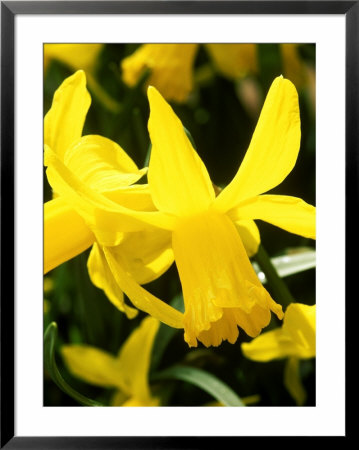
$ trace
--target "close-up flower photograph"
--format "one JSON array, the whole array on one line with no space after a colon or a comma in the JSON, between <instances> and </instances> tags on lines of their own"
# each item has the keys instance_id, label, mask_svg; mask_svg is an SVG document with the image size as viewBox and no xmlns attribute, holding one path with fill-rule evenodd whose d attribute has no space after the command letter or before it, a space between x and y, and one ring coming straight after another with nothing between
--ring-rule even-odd
<instances>
[{"instance_id":1,"label":"close-up flower photograph","mask_svg":"<svg viewBox=\"0 0 359 450\"><path fill-rule=\"evenodd\" d=\"M43 296L43 382L43 406L222 407L304 407L316 404L316 45L308 43L47 43L43 44L43 196Z\"/></svg>"},{"instance_id":2,"label":"close-up flower photograph","mask_svg":"<svg viewBox=\"0 0 359 450\"><path fill-rule=\"evenodd\" d=\"M355 280L356 221L350 217L358 203L359 103L359 1L216 0L0 1L1 22L0 207L1 222L0 365L0 449L76 450L131 449L199 450L217 446L239 446L249 438L349 437L350 373L347 369L348 326Z\"/></svg>"}]
</instances>

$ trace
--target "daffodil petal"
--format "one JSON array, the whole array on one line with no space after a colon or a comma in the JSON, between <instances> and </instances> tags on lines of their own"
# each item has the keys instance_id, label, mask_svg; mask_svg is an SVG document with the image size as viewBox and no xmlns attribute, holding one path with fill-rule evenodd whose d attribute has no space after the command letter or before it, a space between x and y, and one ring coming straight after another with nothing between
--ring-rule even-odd
<instances>
[{"instance_id":1,"label":"daffodil petal","mask_svg":"<svg viewBox=\"0 0 359 450\"><path fill-rule=\"evenodd\" d=\"M205 166L193 148L184 130L181 122L168 104L154 87L149 87L148 94L151 112L148 125L152 146L148 176L149 184L154 203L159 210L179 216L188 215L207 209L215 197L213 186Z\"/></svg>"},{"instance_id":2,"label":"daffodil petal","mask_svg":"<svg viewBox=\"0 0 359 450\"><path fill-rule=\"evenodd\" d=\"M295 164L299 150L301 133L300 128L300 121L298 95L294 85L288 80L278 76L272 84L267 96L249 147L241 165L236 175L229 185L219 194L215 201L217 210L224 212L236 207L241 201L266 192L281 183L291 171Z\"/></svg>"},{"instance_id":3,"label":"daffodil petal","mask_svg":"<svg viewBox=\"0 0 359 450\"><path fill-rule=\"evenodd\" d=\"M315 356L315 306L310 306L298 303L291 303L288 307L285 313L282 327L262 334L249 343L243 343L242 348L244 355L250 359L257 361L268 361L274 359L289 357L310 358Z\"/></svg>"},{"instance_id":4,"label":"daffodil petal","mask_svg":"<svg viewBox=\"0 0 359 450\"><path fill-rule=\"evenodd\" d=\"M265 221L292 233L313 239L316 237L316 208L300 199L295 197L278 195L261 195L248 200L242 203L236 208L230 211L229 215L233 220L240 219L257 219Z\"/></svg>"},{"instance_id":5,"label":"daffodil petal","mask_svg":"<svg viewBox=\"0 0 359 450\"><path fill-rule=\"evenodd\" d=\"M120 375L123 384L127 386L132 397L139 401L145 402L151 399L151 395L148 378L151 360L151 353L155 337L159 328L160 322L152 317L146 317L135 331L132 332L121 348L118 355L118 364L120 371Z\"/></svg>"},{"instance_id":6,"label":"daffodil petal","mask_svg":"<svg viewBox=\"0 0 359 450\"><path fill-rule=\"evenodd\" d=\"M120 188L116 190L105 192L103 195L110 200L127 208L140 211L157 211L157 210L153 203L148 184L135 184L124 188Z\"/></svg>"},{"instance_id":7,"label":"daffodil petal","mask_svg":"<svg viewBox=\"0 0 359 450\"><path fill-rule=\"evenodd\" d=\"M144 284L154 280L163 274L172 265L174 258L172 247L171 232L157 228L151 228L139 232L125 233L123 239L119 245L111 248L112 254L116 257L120 257L125 271L131 274L134 279L140 284Z\"/></svg>"},{"instance_id":8,"label":"daffodil petal","mask_svg":"<svg viewBox=\"0 0 359 450\"><path fill-rule=\"evenodd\" d=\"M250 342L248 343L242 343L241 347L244 355L249 359L260 362L267 362L274 359L279 359L287 357L295 352L295 347L290 340L283 340L283 333L281 328L279 328L274 330L262 333Z\"/></svg>"},{"instance_id":9,"label":"daffodil petal","mask_svg":"<svg viewBox=\"0 0 359 450\"><path fill-rule=\"evenodd\" d=\"M271 318L271 310L281 320L284 316L281 305L274 302L274 300L267 296L267 304L262 305L258 304L255 305L250 313L246 313L246 312L240 309L235 309L233 312L233 319L235 320L239 327L245 330L246 334L251 337L256 337L261 333L262 329L269 325Z\"/></svg>"},{"instance_id":10,"label":"daffodil petal","mask_svg":"<svg viewBox=\"0 0 359 450\"><path fill-rule=\"evenodd\" d=\"M93 43L95 44L44 44L44 57L58 60L75 70L79 69L88 70L92 70L99 54L103 47L103 44Z\"/></svg>"},{"instance_id":11,"label":"daffodil petal","mask_svg":"<svg viewBox=\"0 0 359 450\"><path fill-rule=\"evenodd\" d=\"M94 243L87 263L89 275L92 282L95 286L103 290L109 299L118 309L126 314L128 318L132 319L137 315L138 311L135 309L125 304L123 293L116 282L109 267L106 259L102 251L98 245Z\"/></svg>"},{"instance_id":12,"label":"daffodil petal","mask_svg":"<svg viewBox=\"0 0 359 450\"><path fill-rule=\"evenodd\" d=\"M146 69L150 69L150 75L147 83L157 88L167 100L173 100L179 102L185 101L193 87L192 67L198 46L198 44L169 44L146 44L141 46L131 55L121 62L123 81L130 86L134 86Z\"/></svg>"},{"instance_id":13,"label":"daffodil petal","mask_svg":"<svg viewBox=\"0 0 359 450\"><path fill-rule=\"evenodd\" d=\"M176 328L183 328L183 314L148 292L137 283L132 276L123 269L123 262L119 259L120 255L114 256L110 247L108 248L104 247L104 252L110 268L120 288L129 298L134 305L139 309L145 312L171 327Z\"/></svg>"},{"instance_id":14,"label":"daffodil petal","mask_svg":"<svg viewBox=\"0 0 359 450\"><path fill-rule=\"evenodd\" d=\"M103 194L110 191L115 191L122 187L131 185L137 181L147 172L147 168L139 170L136 165L132 160L120 146L111 140L101 136L95 135L90 135L82 137L71 145L65 153L64 160L64 164L84 183L90 188Z\"/></svg>"},{"instance_id":15,"label":"daffodil petal","mask_svg":"<svg viewBox=\"0 0 359 450\"><path fill-rule=\"evenodd\" d=\"M243 244L249 257L253 256L257 253L260 242L260 236L258 228L254 221L246 219L244 220L234 220L234 222L241 238Z\"/></svg>"},{"instance_id":16,"label":"daffodil petal","mask_svg":"<svg viewBox=\"0 0 359 450\"><path fill-rule=\"evenodd\" d=\"M61 348L61 353L67 367L71 373L73 375L91 384L98 386L111 388L115 387L123 389L119 369L118 362L116 357L102 350L90 346L78 344L80 345L66 345Z\"/></svg>"},{"instance_id":17,"label":"daffodil petal","mask_svg":"<svg viewBox=\"0 0 359 450\"><path fill-rule=\"evenodd\" d=\"M84 71L80 70L66 79L57 90L54 95L52 105L44 119L44 144L50 147L58 156L62 160L67 149L74 141L81 137L86 116L91 103L91 98L86 88L86 77Z\"/></svg>"},{"instance_id":18,"label":"daffodil petal","mask_svg":"<svg viewBox=\"0 0 359 450\"><path fill-rule=\"evenodd\" d=\"M240 308L223 308L223 315L219 320L211 324L211 327L207 330L202 331L197 337L206 347L220 345L223 340L226 340L234 345L238 337L239 333L238 327L244 330L247 335L251 337L257 337L262 330L262 329L269 325L271 318L271 311L276 314L280 321L283 317L283 312L281 306L276 303L269 297L267 297L267 303L262 305L258 304L254 305L250 313L247 313ZM196 345L191 343L190 343L190 345Z\"/></svg>"},{"instance_id":19,"label":"daffodil petal","mask_svg":"<svg viewBox=\"0 0 359 450\"><path fill-rule=\"evenodd\" d=\"M315 357L316 351L316 305L311 306L298 303L291 303L288 307L285 313L283 324L283 334L286 338L291 340L296 347L296 351L294 355L301 358L310 358Z\"/></svg>"},{"instance_id":20,"label":"daffodil petal","mask_svg":"<svg viewBox=\"0 0 359 450\"><path fill-rule=\"evenodd\" d=\"M290 357L286 362L284 373L284 384L288 391L294 399L299 407L300 406L304 405L306 400L307 395L304 387L301 380L300 375L300 369L299 365L300 363L299 359L295 357Z\"/></svg>"},{"instance_id":21,"label":"daffodil petal","mask_svg":"<svg viewBox=\"0 0 359 450\"><path fill-rule=\"evenodd\" d=\"M206 48L209 52L216 68L218 71L227 77L232 79L241 78L249 74L257 71L257 63L258 59L257 52L257 44L211 44L206 44Z\"/></svg>"},{"instance_id":22,"label":"daffodil petal","mask_svg":"<svg viewBox=\"0 0 359 450\"><path fill-rule=\"evenodd\" d=\"M44 204L44 274L61 264L83 252L93 244L95 237L80 215L74 210L61 198L57 198Z\"/></svg>"},{"instance_id":23,"label":"daffodil petal","mask_svg":"<svg viewBox=\"0 0 359 450\"><path fill-rule=\"evenodd\" d=\"M137 211L123 207L110 200L103 195L91 189L69 170L49 147L45 147L45 164L47 167L47 176L50 184L55 192L64 196L84 219L90 228L92 229L100 243L104 245L116 245L119 240L118 232L133 231L138 231L143 229L150 225L166 229L172 229L174 225L175 221L174 217L155 211L153 212L147 212Z\"/></svg>"}]
</instances>

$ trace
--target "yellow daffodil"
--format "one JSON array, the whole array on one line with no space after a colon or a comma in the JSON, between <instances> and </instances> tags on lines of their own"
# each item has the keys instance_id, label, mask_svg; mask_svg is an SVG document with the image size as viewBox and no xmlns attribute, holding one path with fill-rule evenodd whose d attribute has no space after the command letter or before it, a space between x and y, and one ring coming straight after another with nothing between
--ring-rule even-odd
<instances>
[{"instance_id":1,"label":"yellow daffodil","mask_svg":"<svg viewBox=\"0 0 359 450\"><path fill-rule=\"evenodd\" d=\"M70 67L70 69L75 71L80 69L89 72L93 72L97 59L104 45L102 44L69 44L65 43L57 44L48 44L44 44L44 67L46 71L49 62L53 59L57 60Z\"/></svg>"},{"instance_id":2,"label":"yellow daffodil","mask_svg":"<svg viewBox=\"0 0 359 450\"><path fill-rule=\"evenodd\" d=\"M258 68L257 45L255 44L206 44L206 48L210 55L214 65L218 72L229 78L235 79L244 77L257 72Z\"/></svg>"},{"instance_id":3,"label":"yellow daffodil","mask_svg":"<svg viewBox=\"0 0 359 450\"><path fill-rule=\"evenodd\" d=\"M120 349L116 357L100 349L85 345L64 345L61 350L65 363L72 374L88 383L105 388L112 388L117 389L112 399L112 406L159 406L159 399L151 394L148 377L150 366L153 343L159 327L159 321L150 317L146 317L127 339Z\"/></svg>"},{"instance_id":4,"label":"yellow daffodil","mask_svg":"<svg viewBox=\"0 0 359 450\"><path fill-rule=\"evenodd\" d=\"M238 326L254 338L269 323L272 311L281 319L283 315L281 306L275 303L259 281L245 251L255 251L259 243L259 233L253 219L261 219L294 233L311 238L315 238L315 208L298 198L279 195L261 195L282 182L294 167L300 146L300 123L298 97L294 84L282 77L274 79L245 157L233 181L216 197L214 188L204 164L193 148L178 117L154 87L148 89L150 108L149 130L152 144L152 150L148 174L149 188L156 211L135 211L120 205L91 187L89 183L76 177L50 148L45 154L45 162L51 174L54 189L64 195L92 224L97 233L106 235L107 243L100 249L116 282L135 306L171 326L185 329L184 339L191 346L197 346L197 339L207 346L218 345L224 340L234 343L238 336ZM169 235L184 294L185 311L183 315L141 287L124 267L121 254L115 254L111 245L115 244L118 231L135 231L157 229Z\"/></svg>"},{"instance_id":5,"label":"yellow daffodil","mask_svg":"<svg viewBox=\"0 0 359 450\"><path fill-rule=\"evenodd\" d=\"M285 370L285 385L298 404L304 404L306 395L299 376L299 359L306 359L315 357L316 351L316 306L310 306L298 303L294 303L289 305L284 315L283 323L282 327L262 334L249 343L243 343L242 348L243 354L248 358L255 361L264 362L270 361L276 359L288 358Z\"/></svg>"},{"instance_id":6,"label":"yellow daffodil","mask_svg":"<svg viewBox=\"0 0 359 450\"><path fill-rule=\"evenodd\" d=\"M137 181L147 170L139 170L125 152L116 144L108 139L97 135L81 136L86 116L91 103L91 98L86 88L86 77L84 71L78 71L65 80L55 93L52 106L46 115L44 121L44 141L45 151L50 148L66 166L74 170L96 190L114 195L117 191L124 192L129 185ZM45 273L65 261L80 253L93 244L95 237L84 221L66 201L66 196L58 196L54 188L55 198L44 206L45 223L44 230L44 269ZM51 185L51 172L49 181Z\"/></svg>"},{"instance_id":7,"label":"yellow daffodil","mask_svg":"<svg viewBox=\"0 0 359 450\"><path fill-rule=\"evenodd\" d=\"M121 62L123 81L130 86L134 86L137 82L145 69L150 69L151 73L147 83L157 88L168 101L184 102L193 88L193 67L199 44L143 44L134 53ZM255 72L257 68L256 44L206 44L206 48L213 61L215 67L223 74L231 78L243 77L249 73Z\"/></svg>"},{"instance_id":8,"label":"yellow daffodil","mask_svg":"<svg viewBox=\"0 0 359 450\"><path fill-rule=\"evenodd\" d=\"M95 135L82 136L82 130L91 99L86 87L86 77L83 71L78 71L64 81L55 94L52 106L44 119L44 132L45 154L52 151L62 163L92 189L114 202L129 206L133 209L155 210L147 185L133 185L147 170L138 168L120 146L106 138ZM93 246L88 263L90 276L94 284L105 291L110 300L130 317L134 317L138 311L125 305L122 292L114 280L105 258L96 242L107 244L107 234L92 228L93 217L89 217L83 209L78 210L69 200L67 194L57 192L57 178L50 167L47 171L48 179L57 197L44 205L44 273ZM112 251L121 253L123 267L131 272L138 283L149 282L161 275L173 263L173 253L171 249L169 233L148 229L136 233L126 234L120 231L111 236Z\"/></svg>"},{"instance_id":9,"label":"yellow daffodil","mask_svg":"<svg viewBox=\"0 0 359 450\"><path fill-rule=\"evenodd\" d=\"M242 348L244 355L252 360L264 362L276 359L294 356L300 358L313 358L315 355L315 320L316 306L310 306L298 303L291 303L288 307L285 313L282 327L274 330L263 333L254 339L249 343L243 343Z\"/></svg>"},{"instance_id":10,"label":"yellow daffodil","mask_svg":"<svg viewBox=\"0 0 359 450\"><path fill-rule=\"evenodd\" d=\"M165 98L179 102L185 101L193 86L192 68L198 45L196 44L144 44L136 50L134 54L124 59L121 64L124 82L130 86L134 86L146 68L150 69L151 72L147 84L159 87Z\"/></svg>"},{"instance_id":11,"label":"yellow daffodil","mask_svg":"<svg viewBox=\"0 0 359 450\"><path fill-rule=\"evenodd\" d=\"M155 86L168 101L184 102L193 88L193 68L199 44L143 44L134 53L123 60L121 64L123 80L128 86L134 86L147 67L151 72L147 85ZM258 44L220 44L209 43L204 45L217 72L228 78L236 80L258 73ZM280 50L283 63L283 74L295 84L297 88L302 88L308 78L307 71L298 54L298 44L280 44Z\"/></svg>"},{"instance_id":12,"label":"yellow daffodil","mask_svg":"<svg viewBox=\"0 0 359 450\"><path fill-rule=\"evenodd\" d=\"M258 72L258 44L206 44L206 47L210 54L214 64L218 72L231 79L238 79ZM301 59L298 50L299 44L279 44L279 48L283 67L283 75L292 82L298 88L303 87L306 83L307 75L306 68Z\"/></svg>"}]
</instances>

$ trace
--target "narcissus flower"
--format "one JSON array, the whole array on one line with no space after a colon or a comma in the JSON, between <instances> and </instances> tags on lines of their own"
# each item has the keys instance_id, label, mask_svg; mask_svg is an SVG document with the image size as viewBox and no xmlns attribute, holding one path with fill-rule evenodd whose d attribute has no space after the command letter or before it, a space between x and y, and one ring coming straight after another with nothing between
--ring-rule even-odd
<instances>
[{"instance_id":1,"label":"narcissus flower","mask_svg":"<svg viewBox=\"0 0 359 450\"><path fill-rule=\"evenodd\" d=\"M150 368L152 347L159 327L159 321L150 317L146 317L127 339L120 349L116 357L100 349L85 345L64 345L61 350L65 363L72 374L90 384L106 388L112 388L117 389L112 399L112 406L159 406L159 399L151 394L148 377Z\"/></svg>"},{"instance_id":2,"label":"narcissus flower","mask_svg":"<svg viewBox=\"0 0 359 450\"><path fill-rule=\"evenodd\" d=\"M60 161L84 183L96 192L113 201L132 208L150 211L155 209L147 185L137 185L133 184L146 173L147 169L139 169L119 145L104 137L95 135L82 136L82 130L91 99L86 87L86 77L83 71L78 71L64 81L55 94L52 106L44 119L44 133L45 155L52 151ZM109 299L131 318L138 312L125 304L122 292L115 282L106 262L104 268L102 254L95 242L107 243L107 234L91 227L92 221L83 209L81 215L66 194L62 192L55 172L48 168L47 173L49 182L55 192L55 198L44 205L44 273L79 254L93 245L88 264L90 277L95 285L105 291ZM110 236L114 254L121 252L124 267L130 270L137 282L142 283L151 281L161 275L173 263L173 255L170 249L170 236L166 233L156 231L155 235L150 229L127 235L120 231Z\"/></svg>"},{"instance_id":3,"label":"narcissus flower","mask_svg":"<svg viewBox=\"0 0 359 450\"><path fill-rule=\"evenodd\" d=\"M51 149L65 165L73 170L96 190L114 195L118 192L127 192L126 188L143 176L147 169L140 170L122 149L115 143L101 136L94 135L82 136L82 132L86 116L91 103L91 98L86 88L86 77L84 71L78 71L73 75L67 78L55 92L52 106L46 115L44 121L44 143L45 149ZM74 209L70 207L64 196L59 196L53 186L55 198L44 205L45 219L44 272L46 272L90 247L95 240L95 236Z\"/></svg>"},{"instance_id":4,"label":"narcissus flower","mask_svg":"<svg viewBox=\"0 0 359 450\"><path fill-rule=\"evenodd\" d=\"M298 303L291 303L288 307L284 315L283 323L282 327L263 333L248 343L243 343L241 347L244 354L247 358L257 361L266 362L275 359L290 357L294 356L302 359L313 358L316 352L315 339L315 331L316 305L310 306Z\"/></svg>"},{"instance_id":5,"label":"narcissus flower","mask_svg":"<svg viewBox=\"0 0 359 450\"><path fill-rule=\"evenodd\" d=\"M51 150L45 154L46 163L56 182L56 190L61 191L83 215L93 222L93 230L106 234L107 242L101 249L116 283L127 295L135 306L171 326L185 329L184 339L191 346L197 346L197 339L207 346L218 345L224 340L234 343L238 336L238 326L254 338L269 323L272 311L281 319L283 315L281 306L274 302L257 278L246 251L255 252L259 243L259 233L253 219L261 219L294 233L311 238L315 238L315 208L298 198L279 195L261 195L282 182L294 167L300 145L300 125L298 97L293 83L279 76L274 81L268 94L246 155L234 179L217 197L206 168L191 144L180 121L170 107L155 88L150 87L148 91L151 112L149 126L152 148L148 174L149 188L156 211L131 211L91 188L86 181L78 179ZM141 287L121 263L122 254L114 254L110 241L116 242L117 231L136 231L156 228L169 234L183 290L185 311L183 315Z\"/></svg>"},{"instance_id":6,"label":"narcissus flower","mask_svg":"<svg viewBox=\"0 0 359 450\"><path fill-rule=\"evenodd\" d=\"M252 75L258 72L259 67L258 44L205 44L208 51L218 72L230 79L239 79L249 75ZM307 69L301 58L298 50L299 44L279 44L279 48L283 69L283 75L292 82L297 88L301 88L306 84L307 78Z\"/></svg>"},{"instance_id":7,"label":"narcissus flower","mask_svg":"<svg viewBox=\"0 0 359 450\"><path fill-rule=\"evenodd\" d=\"M288 307L284 315L283 323L282 327L271 331L265 332L248 343L243 343L241 347L244 355L249 359L260 362L267 362L276 359L288 358L285 370L285 377L284 381L287 388L299 405L304 404L306 395L299 376L299 360L313 358L316 354L316 305L312 306L296 303L292 303Z\"/></svg>"},{"instance_id":8,"label":"narcissus flower","mask_svg":"<svg viewBox=\"0 0 359 450\"><path fill-rule=\"evenodd\" d=\"M193 87L193 78L192 69L196 53L198 48L198 44L144 44L135 51L135 53L124 59L121 64L124 82L130 86L134 86L137 82L145 69L150 69L151 73L148 80L148 84L158 87L167 99L179 102L185 101L189 93Z\"/></svg>"},{"instance_id":9,"label":"narcissus flower","mask_svg":"<svg viewBox=\"0 0 359 450\"><path fill-rule=\"evenodd\" d=\"M257 45L255 44L206 44L206 48L210 55L214 65L218 72L229 78L235 79L244 77L257 72L258 68Z\"/></svg>"},{"instance_id":10,"label":"narcissus flower","mask_svg":"<svg viewBox=\"0 0 359 450\"><path fill-rule=\"evenodd\" d=\"M143 44L133 54L124 59L121 63L123 81L130 86L134 86L146 69L150 69L151 74L146 84L157 88L166 99L170 101L183 102L187 100L189 94L193 89L193 68L199 44ZM228 78L235 80L257 73L259 64L257 44L209 44L204 45L217 72ZM284 76L292 81L297 87L301 87L306 79L306 70L298 54L297 44L280 44L280 50L283 63L283 70Z\"/></svg>"},{"instance_id":11,"label":"narcissus flower","mask_svg":"<svg viewBox=\"0 0 359 450\"><path fill-rule=\"evenodd\" d=\"M49 44L44 44L44 69L46 70L49 63L52 59L57 60L68 66L72 70L83 70L87 72L93 72L97 59L104 45L102 44L69 44L65 43L57 44Z\"/></svg>"}]
</instances>

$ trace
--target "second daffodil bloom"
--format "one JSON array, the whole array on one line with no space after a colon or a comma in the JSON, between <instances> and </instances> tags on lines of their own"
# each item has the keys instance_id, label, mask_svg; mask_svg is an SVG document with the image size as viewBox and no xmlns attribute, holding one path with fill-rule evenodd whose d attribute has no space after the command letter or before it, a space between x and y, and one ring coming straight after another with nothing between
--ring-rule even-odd
<instances>
[{"instance_id":1,"label":"second daffodil bloom","mask_svg":"<svg viewBox=\"0 0 359 450\"><path fill-rule=\"evenodd\" d=\"M188 96L193 89L194 79L193 70L196 56L200 44L166 44L153 43L141 45L132 55L125 58L121 63L123 81L130 86L134 86L139 80L145 69L150 69L151 73L146 85L151 85L157 88L166 100L170 101L183 102L187 100ZM203 45L209 56L216 71L229 79L236 80L258 73L259 67L258 44L248 43L249 44L209 43ZM283 74L299 88L304 86L308 77L306 65L302 61L298 52L298 44L280 44L280 51L283 64Z\"/></svg>"},{"instance_id":2,"label":"second daffodil bloom","mask_svg":"<svg viewBox=\"0 0 359 450\"><path fill-rule=\"evenodd\" d=\"M314 358L316 354L316 305L310 306L297 303L292 303L288 307L285 313L282 327L264 333L257 337L249 343L243 343L241 347L244 355L249 359L260 362L267 362L276 359L288 358L285 370L285 385L298 404L300 405L304 404L306 395L300 380L299 371L299 359L305 359Z\"/></svg>"},{"instance_id":3,"label":"second daffodil bloom","mask_svg":"<svg viewBox=\"0 0 359 450\"><path fill-rule=\"evenodd\" d=\"M193 78L192 69L194 61L198 48L198 44L144 44L135 51L135 53L124 59L121 64L124 82L130 86L134 86L137 82L146 68L151 71L148 81L149 85L158 86L166 99L181 102L185 101L189 93L193 87Z\"/></svg>"},{"instance_id":4,"label":"second daffodil bloom","mask_svg":"<svg viewBox=\"0 0 359 450\"><path fill-rule=\"evenodd\" d=\"M195 58L199 48L199 44L162 44L154 43L141 45L133 54L125 58L121 63L123 81L130 86L134 86L147 68L151 71L147 84L156 87L167 100L171 101L182 102L186 101L193 88L193 69ZM238 78L257 71L257 57L256 44L206 44L205 47L219 72L231 78Z\"/></svg>"},{"instance_id":5,"label":"second daffodil bloom","mask_svg":"<svg viewBox=\"0 0 359 450\"><path fill-rule=\"evenodd\" d=\"M124 205L136 209L150 211L155 210L148 186L133 184L146 173L148 169L139 169L119 145L107 138L96 135L82 136L82 131L91 99L86 87L86 77L84 71L78 71L63 82L55 93L53 103L44 120L45 163L53 155L79 183L85 183L90 189L117 205ZM95 285L104 290L110 301L132 319L138 311L126 305L123 294L113 277L99 244L106 244L108 240L107 234L94 226L95 216L90 214L85 202L76 203L64 188L55 169L50 165L47 170L48 179L56 197L44 205L44 274L92 246L88 264L90 278ZM150 228L130 233L123 233L121 229L110 235L113 254L120 253L122 266L129 271L137 282L142 284L153 280L161 275L173 263L173 253L170 247L170 235L163 230L157 231Z\"/></svg>"},{"instance_id":6,"label":"second daffodil bloom","mask_svg":"<svg viewBox=\"0 0 359 450\"><path fill-rule=\"evenodd\" d=\"M316 337L316 305L310 306L298 303L291 303L288 307L284 315L283 323L282 327L263 333L248 343L243 343L241 347L243 352L246 357L255 361L266 362L275 359L279 359L289 357L294 357L306 359L315 357L316 351L316 347L315 343Z\"/></svg>"},{"instance_id":7,"label":"second daffodil bloom","mask_svg":"<svg viewBox=\"0 0 359 450\"><path fill-rule=\"evenodd\" d=\"M219 72L228 78L235 79L244 77L250 74L256 73L258 70L257 44L206 44L206 48L212 59L214 65Z\"/></svg>"},{"instance_id":8,"label":"second daffodil bloom","mask_svg":"<svg viewBox=\"0 0 359 450\"><path fill-rule=\"evenodd\" d=\"M121 63L123 81L129 86L134 86L146 69L150 69L151 72L146 84L157 88L167 101L184 102L193 89L193 67L200 44L143 44L131 55L124 59ZM205 46L217 70L221 73L231 78L238 78L257 71L257 44L206 44Z\"/></svg>"},{"instance_id":9,"label":"second daffodil bloom","mask_svg":"<svg viewBox=\"0 0 359 450\"><path fill-rule=\"evenodd\" d=\"M106 230L108 238L120 228L145 229L149 226L168 231L171 237L174 257L182 284L185 308L183 318L179 317L178 312L137 284L129 272L124 270L119 263L122 255L114 255L112 248L104 246L103 252L116 281L135 306L172 326L183 327L185 341L191 346L196 346L198 340L206 346L218 346L224 340L234 343L239 335L238 326L254 338L269 323L272 310L281 320L283 316L282 307L275 302L261 284L249 260L246 250L254 254L259 244L259 233L253 219L261 219L294 233L311 238L315 238L315 208L298 198L279 195L261 195L282 182L294 167L300 146L300 123L298 97L294 84L280 76L274 80L269 91L249 147L240 168L231 183L217 195L205 166L191 144L178 117L154 87L148 89L150 108L149 130L152 144L148 175L149 188L157 212L144 212L125 210L72 178L60 162L50 154L47 163L57 175L59 187L73 197L79 208L83 202L94 217L98 229Z\"/></svg>"},{"instance_id":10,"label":"second daffodil bloom","mask_svg":"<svg viewBox=\"0 0 359 450\"><path fill-rule=\"evenodd\" d=\"M104 46L103 44L60 44L53 44L49 43L44 45L44 70L46 71L49 62L53 59L57 60L68 66L73 70L81 69L89 73L93 72L97 59Z\"/></svg>"},{"instance_id":11,"label":"second daffodil bloom","mask_svg":"<svg viewBox=\"0 0 359 450\"><path fill-rule=\"evenodd\" d=\"M148 377L150 367L152 347L159 327L159 321L148 316L142 322L139 327L132 332L120 349L116 357L100 349L85 345L66 345L62 347L61 352L68 369L73 375L91 384L102 387L117 389L112 399L112 406L159 406L159 399L153 396L150 389Z\"/></svg>"}]
</instances>

